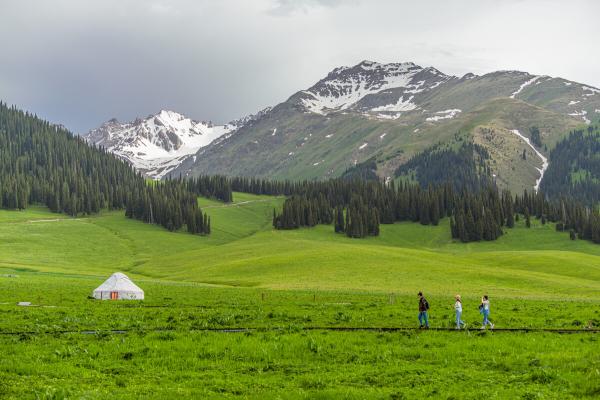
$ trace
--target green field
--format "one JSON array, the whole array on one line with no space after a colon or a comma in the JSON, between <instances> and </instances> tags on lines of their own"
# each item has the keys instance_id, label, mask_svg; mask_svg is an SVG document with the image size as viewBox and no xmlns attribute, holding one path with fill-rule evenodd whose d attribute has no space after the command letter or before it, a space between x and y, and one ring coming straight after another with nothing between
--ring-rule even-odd
<instances>
[{"instance_id":1,"label":"green field","mask_svg":"<svg viewBox=\"0 0 600 400\"><path fill-rule=\"evenodd\" d=\"M70 218L35 208L22 212L0 210L0 398L271 398L482 398L594 398L600 396L600 357L598 335L589 331L600 326L600 246L568 239L568 234L556 233L553 226L534 223L531 230L519 225L495 242L463 244L451 242L447 221L436 227L405 223L381 226L381 237L354 241L337 234L328 226L292 231L273 231L270 226L273 207L280 207L284 199L236 193L234 205L199 199L201 207L210 214L214 232L207 237L178 233L124 218L123 212L107 212L87 218ZM114 271L126 272L147 294L144 302L101 302L87 299L93 289ZM435 328L452 328L453 294L462 293L469 331L385 331L372 328L412 328L416 326L416 292L423 289L431 304L431 325ZM480 332L479 297L489 293L492 303L492 319L498 328L531 328L531 332ZM543 328L583 331L566 335L537 331ZM371 328L364 331L331 331L326 328ZM31 301L36 307L17 307L19 301ZM242 332L227 330L238 328L253 328Z\"/></svg>"}]
</instances>

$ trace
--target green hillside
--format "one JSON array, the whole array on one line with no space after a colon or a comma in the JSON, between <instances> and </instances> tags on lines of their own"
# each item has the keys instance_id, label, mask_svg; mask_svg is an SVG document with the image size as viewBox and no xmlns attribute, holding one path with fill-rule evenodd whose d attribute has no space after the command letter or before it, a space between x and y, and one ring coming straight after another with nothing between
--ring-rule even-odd
<instances>
[{"instance_id":1,"label":"green hillside","mask_svg":"<svg viewBox=\"0 0 600 400\"><path fill-rule=\"evenodd\" d=\"M74 218L37 208L20 211L0 210L0 349L0 397L9 399L106 398L165 398L177 393L178 398L461 398L466 387L475 398L490 393L489 382L496 382L493 398L594 398L600 391L595 375L600 365L596 335L588 329L600 327L600 247L585 241L570 241L552 227L535 222L530 230L520 224L495 242L463 244L451 242L446 220L436 227L407 223L381 226L381 236L356 241L334 233L330 226L279 232L271 228L272 209L281 207L283 198L235 193L232 205L200 198L199 203L215 223L211 236L194 236L125 218L122 212L104 212L92 217ZM93 289L114 271L124 271L146 291L144 302L103 302L87 299ZM431 305L431 326L451 331L411 332L416 325L416 291L424 290ZM484 292L491 296L497 332L480 332L479 298ZM453 333L453 295L461 292L469 331ZM536 331L547 328L585 332L569 335ZM17 301L31 301L34 307L18 307ZM506 328L534 329L530 332L509 332ZM342 328L360 328L366 331L335 331Z\"/></svg>"},{"instance_id":2,"label":"green hillside","mask_svg":"<svg viewBox=\"0 0 600 400\"><path fill-rule=\"evenodd\" d=\"M193 169L193 173L220 173L235 176L266 176L279 179L304 179L337 177L353 166L373 158L377 160L378 173L381 177L392 176L397 166L404 164L409 158L439 143L450 144L458 132L468 141L478 143L492 150L492 171L503 176L499 182L501 186L519 192L525 189L531 189L539 175L535 167L541 167L541 161L531 151L530 160L515 168L514 164L524 150L530 151L529 147L510 130L517 129L527 136L530 127L537 126L541 130L543 143L550 149L570 131L582 125L580 121L565 115L510 98L500 98L482 102L470 111L442 123L423 122L421 115L408 116L398 121L379 120L349 113L338 113L328 116L325 122L321 116L305 115L284 104L278 107L271 114L245 129L249 132L207 152ZM485 138L481 130L492 130L493 138ZM274 128L280 133L272 135ZM239 160L231 165L231 159Z\"/></svg>"},{"instance_id":3,"label":"green hillside","mask_svg":"<svg viewBox=\"0 0 600 400\"><path fill-rule=\"evenodd\" d=\"M35 271L102 275L119 270L137 276L233 286L290 289L392 291L409 294L427 282L428 292L447 295L457 290L478 292L490 290L508 296L551 297L559 293L579 298L588 298L598 291L600 247L583 241L569 242L567 233L556 233L551 223L543 226L535 221L531 230L519 225L495 242L464 245L451 241L446 219L437 227L408 223L382 225L380 237L357 240L334 234L331 226L278 232L271 228L272 212L284 199L236 193L233 205L201 199L200 203L214 222L215 229L210 236L204 237L175 233L124 218L121 212L108 212L90 218L67 218L35 209L20 212L0 211L0 267Z\"/></svg>"}]
</instances>

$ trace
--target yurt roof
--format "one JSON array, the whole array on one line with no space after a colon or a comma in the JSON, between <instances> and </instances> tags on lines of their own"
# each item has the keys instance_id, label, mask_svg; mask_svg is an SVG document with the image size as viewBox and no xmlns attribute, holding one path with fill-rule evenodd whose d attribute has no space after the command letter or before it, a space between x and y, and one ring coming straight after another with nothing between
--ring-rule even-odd
<instances>
[{"instance_id":1,"label":"yurt roof","mask_svg":"<svg viewBox=\"0 0 600 400\"><path fill-rule=\"evenodd\" d=\"M123 273L117 272L112 275L101 285L94 291L116 291L139 292L143 292L143 290L136 285Z\"/></svg>"}]
</instances>

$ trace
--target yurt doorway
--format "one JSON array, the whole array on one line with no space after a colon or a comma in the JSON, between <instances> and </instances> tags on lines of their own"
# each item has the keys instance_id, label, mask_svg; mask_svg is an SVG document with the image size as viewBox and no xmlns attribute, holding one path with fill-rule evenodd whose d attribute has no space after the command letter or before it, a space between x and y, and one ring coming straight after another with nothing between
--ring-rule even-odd
<instances>
[{"instance_id":1,"label":"yurt doorway","mask_svg":"<svg viewBox=\"0 0 600 400\"><path fill-rule=\"evenodd\" d=\"M144 300L144 291L132 282L127 276L122 273L114 273L101 285L93 291L93 297L102 300Z\"/></svg>"}]
</instances>

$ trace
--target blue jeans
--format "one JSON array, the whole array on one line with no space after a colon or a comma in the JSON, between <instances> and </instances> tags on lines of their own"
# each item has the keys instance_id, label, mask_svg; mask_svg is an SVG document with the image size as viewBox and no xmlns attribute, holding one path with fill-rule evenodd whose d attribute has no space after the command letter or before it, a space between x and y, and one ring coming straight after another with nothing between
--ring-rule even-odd
<instances>
[{"instance_id":1,"label":"blue jeans","mask_svg":"<svg viewBox=\"0 0 600 400\"><path fill-rule=\"evenodd\" d=\"M462 314L462 311L456 310L456 326L459 330L460 329L462 325L463 326L465 325L465 321L464 323L461 318Z\"/></svg>"},{"instance_id":2,"label":"blue jeans","mask_svg":"<svg viewBox=\"0 0 600 400\"><path fill-rule=\"evenodd\" d=\"M491 325L493 324L489 321L489 310L483 310L482 315L483 313L483 325L484 327L488 325L492 326Z\"/></svg>"},{"instance_id":3,"label":"blue jeans","mask_svg":"<svg viewBox=\"0 0 600 400\"><path fill-rule=\"evenodd\" d=\"M418 317L420 325L423 326L429 327L428 319L428 315L427 311L422 311L420 312Z\"/></svg>"}]
</instances>

